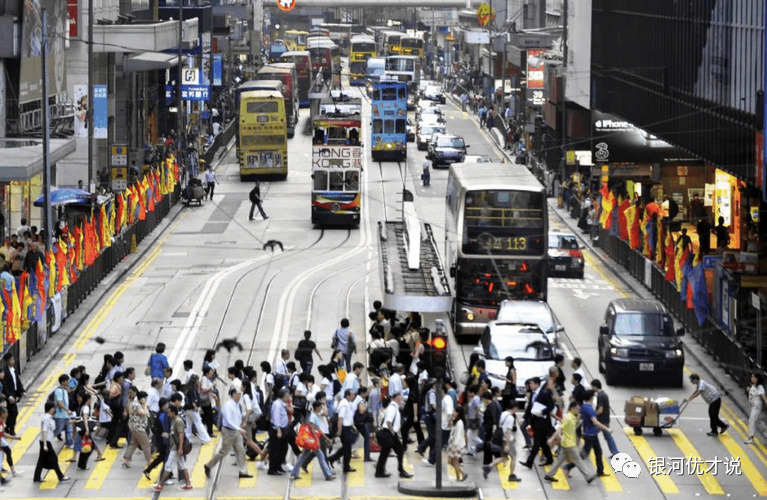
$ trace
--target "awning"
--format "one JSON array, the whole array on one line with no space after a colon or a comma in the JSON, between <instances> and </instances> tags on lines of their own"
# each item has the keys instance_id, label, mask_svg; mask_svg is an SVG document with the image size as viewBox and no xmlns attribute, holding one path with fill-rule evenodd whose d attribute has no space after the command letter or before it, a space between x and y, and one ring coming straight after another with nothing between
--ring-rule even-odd
<instances>
[{"instance_id":1,"label":"awning","mask_svg":"<svg viewBox=\"0 0 767 500\"><path fill-rule=\"evenodd\" d=\"M26 181L41 173L43 169L42 142L39 138L8 138L0 140L0 182L21 181ZM50 164L53 165L76 150L76 141L74 137L64 139L50 139Z\"/></svg>"},{"instance_id":2,"label":"awning","mask_svg":"<svg viewBox=\"0 0 767 500\"><path fill-rule=\"evenodd\" d=\"M133 54L123 58L123 72L133 72L157 70L164 70L176 66L178 62L178 55L159 52L142 52Z\"/></svg>"}]
</instances>

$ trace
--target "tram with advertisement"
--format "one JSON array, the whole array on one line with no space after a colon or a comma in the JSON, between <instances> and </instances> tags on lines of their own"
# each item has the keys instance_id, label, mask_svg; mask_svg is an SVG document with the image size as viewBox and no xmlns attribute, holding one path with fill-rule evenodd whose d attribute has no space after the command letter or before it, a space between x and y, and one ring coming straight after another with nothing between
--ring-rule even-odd
<instances>
[{"instance_id":1,"label":"tram with advertisement","mask_svg":"<svg viewBox=\"0 0 767 500\"><path fill-rule=\"evenodd\" d=\"M452 313L453 329L458 340L475 337L483 332L488 322L495 319L501 300L547 300L548 213L545 189L529 170L512 164L490 163L478 168L470 164L452 165L449 172L446 197L446 227L444 255L454 294L454 304Z\"/></svg>"},{"instance_id":2,"label":"tram with advertisement","mask_svg":"<svg viewBox=\"0 0 767 500\"><path fill-rule=\"evenodd\" d=\"M290 63L295 64L298 81L298 97L299 105L303 107L309 106L310 102L308 96L312 80L311 54L307 51L302 51L290 51L283 53L280 57L280 62L285 63Z\"/></svg>"},{"instance_id":3,"label":"tram with advertisement","mask_svg":"<svg viewBox=\"0 0 767 500\"><path fill-rule=\"evenodd\" d=\"M367 64L367 60L371 58L375 58L377 54L376 42L372 37L365 35L356 35L352 37L350 44L349 61L350 85L364 85L366 76Z\"/></svg>"},{"instance_id":4,"label":"tram with advertisement","mask_svg":"<svg viewBox=\"0 0 767 500\"><path fill-rule=\"evenodd\" d=\"M263 178L275 178L284 180L288 174L287 121L285 110L285 102L281 93L273 90L249 90L239 93L238 154L241 181Z\"/></svg>"},{"instance_id":5,"label":"tram with advertisement","mask_svg":"<svg viewBox=\"0 0 767 500\"><path fill-rule=\"evenodd\" d=\"M287 133L289 138L295 137L295 129L298 123L299 103L298 105L297 71L294 64L288 63L273 63L265 66L259 69L255 76L255 80L280 80L283 84L283 96L285 103L285 110L287 122Z\"/></svg>"},{"instance_id":6,"label":"tram with advertisement","mask_svg":"<svg viewBox=\"0 0 767 500\"><path fill-rule=\"evenodd\" d=\"M310 53L311 58L312 70L315 73L320 72L324 81L330 83L332 88L340 88L341 82L341 59L340 48L328 38L322 37L313 37L308 39L307 44L307 49Z\"/></svg>"},{"instance_id":7,"label":"tram with advertisement","mask_svg":"<svg viewBox=\"0 0 767 500\"><path fill-rule=\"evenodd\" d=\"M320 103L319 114L313 118L312 159L312 223L319 226L341 226L358 225L361 219L362 199L362 171L363 149L361 138L361 99L357 98L338 103L331 98L326 98Z\"/></svg>"},{"instance_id":8,"label":"tram with advertisement","mask_svg":"<svg viewBox=\"0 0 767 500\"><path fill-rule=\"evenodd\" d=\"M408 92L407 83L398 81L382 80L373 84L371 96L371 153L374 160L390 159L397 160L404 160L407 155L407 106Z\"/></svg>"},{"instance_id":9,"label":"tram with advertisement","mask_svg":"<svg viewBox=\"0 0 767 500\"><path fill-rule=\"evenodd\" d=\"M289 51L304 51L306 47L307 36L309 35L309 31L295 30L286 30L284 33L283 39L288 48Z\"/></svg>"},{"instance_id":10,"label":"tram with advertisement","mask_svg":"<svg viewBox=\"0 0 767 500\"><path fill-rule=\"evenodd\" d=\"M416 56L422 59L425 55L425 44L423 38L418 36L402 36L400 42L400 55L409 55Z\"/></svg>"}]
</instances>

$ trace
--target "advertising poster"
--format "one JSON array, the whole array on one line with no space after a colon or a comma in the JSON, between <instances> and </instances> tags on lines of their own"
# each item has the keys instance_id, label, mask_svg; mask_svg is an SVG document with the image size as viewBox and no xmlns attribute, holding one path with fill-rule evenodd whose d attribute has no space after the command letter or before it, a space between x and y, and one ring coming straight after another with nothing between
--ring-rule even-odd
<instances>
[{"instance_id":1,"label":"advertising poster","mask_svg":"<svg viewBox=\"0 0 767 500\"><path fill-rule=\"evenodd\" d=\"M42 9L46 9L47 14L48 46L48 93L50 97L66 93L64 43L65 35L70 29L70 24L66 2L54 0L33 0L24 2L20 71L19 104L42 99L42 70L41 65L42 47Z\"/></svg>"},{"instance_id":2,"label":"advertising poster","mask_svg":"<svg viewBox=\"0 0 767 500\"><path fill-rule=\"evenodd\" d=\"M222 54L213 54L213 86L222 86L223 62L223 58Z\"/></svg>"},{"instance_id":3,"label":"advertising poster","mask_svg":"<svg viewBox=\"0 0 767 500\"><path fill-rule=\"evenodd\" d=\"M203 85L210 86L211 84L211 53L201 54L202 62L202 76L201 80Z\"/></svg>"},{"instance_id":4,"label":"advertising poster","mask_svg":"<svg viewBox=\"0 0 767 500\"><path fill-rule=\"evenodd\" d=\"M527 86L526 95L529 106L540 107L544 105L546 100L545 85L545 75L544 71L545 65L545 61L543 57L545 49L527 49Z\"/></svg>"},{"instance_id":5,"label":"advertising poster","mask_svg":"<svg viewBox=\"0 0 767 500\"><path fill-rule=\"evenodd\" d=\"M107 85L94 85L93 88L94 95L93 99L94 109L94 128L93 137L99 139L104 139L108 138L108 113L107 90Z\"/></svg>"},{"instance_id":6,"label":"advertising poster","mask_svg":"<svg viewBox=\"0 0 767 500\"><path fill-rule=\"evenodd\" d=\"M75 110L74 131L76 137L88 137L88 100L87 85L74 85L74 102Z\"/></svg>"}]
</instances>

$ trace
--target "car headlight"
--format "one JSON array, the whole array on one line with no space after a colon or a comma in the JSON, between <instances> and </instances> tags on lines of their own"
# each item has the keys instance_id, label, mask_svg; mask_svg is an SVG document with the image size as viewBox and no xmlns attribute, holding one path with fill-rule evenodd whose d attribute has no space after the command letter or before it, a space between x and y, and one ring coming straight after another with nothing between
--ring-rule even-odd
<instances>
[{"instance_id":1,"label":"car headlight","mask_svg":"<svg viewBox=\"0 0 767 500\"><path fill-rule=\"evenodd\" d=\"M681 349L673 349L675 350L667 351L664 356L668 359L680 358L683 357L683 350Z\"/></svg>"},{"instance_id":2,"label":"car headlight","mask_svg":"<svg viewBox=\"0 0 767 500\"><path fill-rule=\"evenodd\" d=\"M628 355L628 349L624 348L618 348L612 347L610 350L610 354L615 357L627 357Z\"/></svg>"},{"instance_id":3,"label":"car headlight","mask_svg":"<svg viewBox=\"0 0 767 500\"><path fill-rule=\"evenodd\" d=\"M466 315L467 320L470 321L474 321L475 317L475 316L473 312L468 312Z\"/></svg>"}]
</instances>

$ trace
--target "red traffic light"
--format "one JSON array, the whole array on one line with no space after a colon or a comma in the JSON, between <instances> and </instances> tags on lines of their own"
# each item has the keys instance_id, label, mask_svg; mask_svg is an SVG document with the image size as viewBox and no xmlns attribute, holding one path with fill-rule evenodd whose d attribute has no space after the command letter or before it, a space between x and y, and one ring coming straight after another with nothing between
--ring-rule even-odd
<instances>
[{"instance_id":1,"label":"red traffic light","mask_svg":"<svg viewBox=\"0 0 767 500\"><path fill-rule=\"evenodd\" d=\"M446 348L447 343L445 338L443 337L437 337L432 339L432 347L438 350L441 350Z\"/></svg>"}]
</instances>

